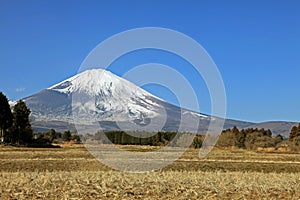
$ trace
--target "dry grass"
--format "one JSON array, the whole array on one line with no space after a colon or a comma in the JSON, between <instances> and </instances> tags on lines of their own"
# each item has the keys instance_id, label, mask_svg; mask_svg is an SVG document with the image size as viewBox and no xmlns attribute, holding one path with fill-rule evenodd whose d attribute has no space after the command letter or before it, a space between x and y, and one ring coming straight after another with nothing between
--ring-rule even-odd
<instances>
[{"instance_id":1,"label":"dry grass","mask_svg":"<svg viewBox=\"0 0 300 200\"><path fill-rule=\"evenodd\" d=\"M20 172L12 173L2 173L0 176L0 190L1 199L102 199L110 198L117 199L209 199L284 199L282 198L296 199L300 199L300 174L280 174L272 173L268 174L253 172L248 173L236 172L199 172L177 171L159 172L144 174L130 174L121 172L111 171L103 172L36 172L24 173Z\"/></svg>"},{"instance_id":2,"label":"dry grass","mask_svg":"<svg viewBox=\"0 0 300 200\"><path fill-rule=\"evenodd\" d=\"M300 154L270 153L240 150L222 150L216 149L210 153L208 157L201 161L197 156L199 150L191 149L174 163L159 171L141 174L131 174L112 170L100 163L94 158L81 146L74 145L58 149L44 149L0 147L0 199L300 199ZM145 147L123 146L122 148L133 151L144 151L153 150Z\"/></svg>"}]
</instances>

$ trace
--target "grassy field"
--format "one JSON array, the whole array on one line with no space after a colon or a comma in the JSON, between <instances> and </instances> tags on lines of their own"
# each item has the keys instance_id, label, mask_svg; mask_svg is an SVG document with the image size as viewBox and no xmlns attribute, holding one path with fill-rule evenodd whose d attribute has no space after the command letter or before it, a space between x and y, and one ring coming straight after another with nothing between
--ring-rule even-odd
<instances>
[{"instance_id":1,"label":"grassy field","mask_svg":"<svg viewBox=\"0 0 300 200\"><path fill-rule=\"evenodd\" d=\"M127 173L113 170L97 161L86 149L79 145L53 149L20 148L0 146L0 199L200 199L300 199L300 154L276 153L268 153L240 150L225 150L215 149L205 159L201 160L197 157L200 150L191 149L174 163L159 171L139 174ZM122 146L121 148L132 151L146 151L154 149L134 146Z\"/></svg>"}]
</instances>

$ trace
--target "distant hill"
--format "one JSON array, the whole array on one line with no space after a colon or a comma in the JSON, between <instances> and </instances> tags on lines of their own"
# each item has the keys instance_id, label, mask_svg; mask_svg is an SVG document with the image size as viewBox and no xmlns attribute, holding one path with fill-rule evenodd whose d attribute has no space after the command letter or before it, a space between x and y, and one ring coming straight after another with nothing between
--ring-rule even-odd
<instances>
[{"instance_id":1,"label":"distant hill","mask_svg":"<svg viewBox=\"0 0 300 200\"><path fill-rule=\"evenodd\" d=\"M272 131L273 135L279 135L279 134L287 138L289 137L290 131L293 126L298 126L299 123L293 122L276 121L272 122L273 121L269 122L265 122L253 124L252 125L247 127L248 128L255 128L262 129L260 128L269 129Z\"/></svg>"}]
</instances>

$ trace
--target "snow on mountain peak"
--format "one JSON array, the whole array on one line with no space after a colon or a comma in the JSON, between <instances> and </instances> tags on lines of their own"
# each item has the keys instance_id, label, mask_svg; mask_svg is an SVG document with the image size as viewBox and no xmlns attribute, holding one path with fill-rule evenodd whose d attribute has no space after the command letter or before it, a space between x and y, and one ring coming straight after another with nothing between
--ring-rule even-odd
<instances>
[{"instance_id":1,"label":"snow on mountain peak","mask_svg":"<svg viewBox=\"0 0 300 200\"><path fill-rule=\"evenodd\" d=\"M137 92L143 95L153 96L151 94L141 89L132 83L124 79L119 77L108 71L101 69L90 69L92 70L87 70L68 79L49 88L48 89L57 91L62 93L69 94L75 92L84 92L91 95L97 95L100 93L106 95L110 95L108 94L114 92L118 93L121 92L123 97L124 92L132 92L136 93Z\"/></svg>"},{"instance_id":2,"label":"snow on mountain peak","mask_svg":"<svg viewBox=\"0 0 300 200\"><path fill-rule=\"evenodd\" d=\"M149 117L158 115L155 111L159 106L155 101L156 97L130 82L122 78L117 76L110 72L102 69L91 69L78 74L47 89L68 95L72 95L77 97L81 95L88 95L90 98L89 102L84 103L84 109L92 112L102 119L108 119L125 118L124 115L131 118L141 118L141 116ZM77 108L73 107L73 114L74 112ZM82 105L82 101L77 105ZM78 111L83 108L78 108Z\"/></svg>"}]
</instances>

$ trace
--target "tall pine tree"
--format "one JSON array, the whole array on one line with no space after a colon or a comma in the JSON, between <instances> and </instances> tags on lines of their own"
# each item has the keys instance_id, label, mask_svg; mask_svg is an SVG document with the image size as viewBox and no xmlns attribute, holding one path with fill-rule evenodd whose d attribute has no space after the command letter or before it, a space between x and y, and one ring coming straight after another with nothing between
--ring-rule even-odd
<instances>
[{"instance_id":1,"label":"tall pine tree","mask_svg":"<svg viewBox=\"0 0 300 200\"><path fill-rule=\"evenodd\" d=\"M0 141L2 142L4 141L4 137L6 133L7 129L11 127L13 121L13 117L11 111L7 98L1 91L0 94Z\"/></svg>"},{"instance_id":2,"label":"tall pine tree","mask_svg":"<svg viewBox=\"0 0 300 200\"><path fill-rule=\"evenodd\" d=\"M13 140L10 142L19 143L17 144L24 143L30 143L31 140L33 135L33 132L30 124L29 117L31 111L27 108L26 104L21 100L19 100L13 109L13 123L11 137L10 139Z\"/></svg>"},{"instance_id":3,"label":"tall pine tree","mask_svg":"<svg viewBox=\"0 0 300 200\"><path fill-rule=\"evenodd\" d=\"M292 140L299 136L300 136L300 122L297 128L297 126L292 127L289 137L289 140Z\"/></svg>"}]
</instances>

